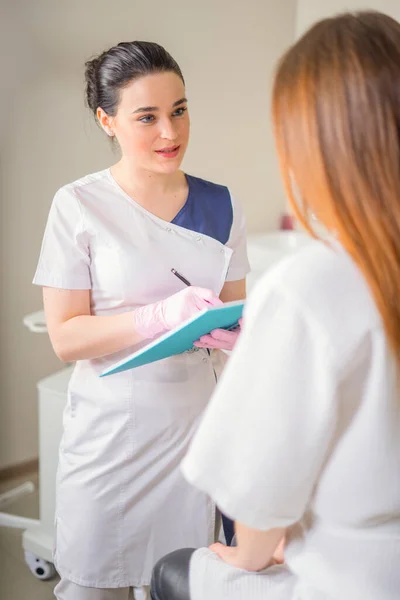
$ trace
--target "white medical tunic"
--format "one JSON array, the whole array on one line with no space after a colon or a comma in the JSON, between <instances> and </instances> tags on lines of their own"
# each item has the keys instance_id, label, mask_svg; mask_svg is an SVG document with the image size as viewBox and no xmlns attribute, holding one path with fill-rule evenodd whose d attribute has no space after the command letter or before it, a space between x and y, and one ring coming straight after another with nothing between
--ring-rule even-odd
<instances>
[{"instance_id":1,"label":"white medical tunic","mask_svg":"<svg viewBox=\"0 0 400 600\"><path fill-rule=\"evenodd\" d=\"M178 468L216 383L215 370L206 350L192 351L135 369L100 379L102 371L134 350L129 348L122 352L96 359L78 361L69 384L68 401L64 414L64 432L60 449L57 490L55 563L60 575L79 585L106 588L149 585L153 565L162 555L184 546L199 547L209 544L214 538L214 505L208 496L185 481ZM225 281L243 279L249 269L246 252L244 219L240 207L227 188L187 175L189 194L185 205L172 222L167 222L151 214L125 194L108 169L85 177L60 189L51 207L34 284L65 289L89 289L91 294L91 314L99 316L116 314L158 301L181 290L185 286L170 272L173 267L194 285L209 288L219 295Z\"/></svg>"},{"instance_id":2,"label":"white medical tunic","mask_svg":"<svg viewBox=\"0 0 400 600\"><path fill-rule=\"evenodd\" d=\"M207 549L196 550L191 561L191 600L398 600L400 596L400 394L397 369L387 342L381 319L364 278L349 256L338 245L330 248L316 242L301 252L279 264L261 280L248 300L241 337L205 414L182 468L188 480L211 496L225 514L254 529L289 528L285 567L274 566L258 574L230 567Z\"/></svg>"}]
</instances>

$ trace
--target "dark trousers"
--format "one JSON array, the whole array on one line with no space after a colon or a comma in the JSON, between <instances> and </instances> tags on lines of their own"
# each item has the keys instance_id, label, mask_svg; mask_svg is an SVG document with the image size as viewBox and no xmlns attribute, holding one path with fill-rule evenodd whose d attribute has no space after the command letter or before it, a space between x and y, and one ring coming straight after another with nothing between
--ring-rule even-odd
<instances>
[{"instance_id":1,"label":"dark trousers","mask_svg":"<svg viewBox=\"0 0 400 600\"><path fill-rule=\"evenodd\" d=\"M234 521L233 521L221 513L223 528L227 546L230 546L235 533L234 528Z\"/></svg>"}]
</instances>

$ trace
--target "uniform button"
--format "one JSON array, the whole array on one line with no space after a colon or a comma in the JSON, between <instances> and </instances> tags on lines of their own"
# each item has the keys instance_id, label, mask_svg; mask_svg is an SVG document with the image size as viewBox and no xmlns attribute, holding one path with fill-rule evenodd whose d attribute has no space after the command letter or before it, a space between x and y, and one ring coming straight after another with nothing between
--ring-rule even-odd
<instances>
[{"instance_id":1,"label":"uniform button","mask_svg":"<svg viewBox=\"0 0 400 600\"><path fill-rule=\"evenodd\" d=\"M196 240L200 242L201 240L202 242L202 237L200 236L198 236L197 235Z\"/></svg>"},{"instance_id":2,"label":"uniform button","mask_svg":"<svg viewBox=\"0 0 400 600\"><path fill-rule=\"evenodd\" d=\"M221 248L220 253L224 254L224 252L225 252L223 248L222 250Z\"/></svg>"},{"instance_id":3,"label":"uniform button","mask_svg":"<svg viewBox=\"0 0 400 600\"><path fill-rule=\"evenodd\" d=\"M168 232L171 232L172 230L172 229L168 227L167 229L166 227L166 231Z\"/></svg>"},{"instance_id":4,"label":"uniform button","mask_svg":"<svg viewBox=\"0 0 400 600\"><path fill-rule=\"evenodd\" d=\"M209 360L205 357L202 359L203 363L207 363L208 361Z\"/></svg>"}]
</instances>

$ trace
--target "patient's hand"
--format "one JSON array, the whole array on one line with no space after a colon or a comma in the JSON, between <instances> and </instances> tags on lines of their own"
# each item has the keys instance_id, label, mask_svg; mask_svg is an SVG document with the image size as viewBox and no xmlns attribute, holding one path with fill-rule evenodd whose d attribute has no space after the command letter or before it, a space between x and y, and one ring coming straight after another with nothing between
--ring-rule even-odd
<instances>
[{"instance_id":1,"label":"patient's hand","mask_svg":"<svg viewBox=\"0 0 400 600\"><path fill-rule=\"evenodd\" d=\"M274 553L273 558L274 564L283 564L284 562L284 557L285 541L286 541L285 537L283 537L277 548Z\"/></svg>"},{"instance_id":2,"label":"patient's hand","mask_svg":"<svg viewBox=\"0 0 400 600\"><path fill-rule=\"evenodd\" d=\"M249 564L245 564L242 557L239 556L239 549L237 546L229 547L219 543L215 543L208 548L216 553L222 560L233 567L245 569L251 571L256 570ZM265 568L276 565L284 564L284 559L285 537L283 537L275 551L269 563L262 568Z\"/></svg>"},{"instance_id":3,"label":"patient's hand","mask_svg":"<svg viewBox=\"0 0 400 600\"><path fill-rule=\"evenodd\" d=\"M238 568L244 568L240 562L238 552L238 548L234 546L230 547L224 545L220 543L215 543L208 548L216 553L223 561L232 566Z\"/></svg>"},{"instance_id":4,"label":"patient's hand","mask_svg":"<svg viewBox=\"0 0 400 600\"><path fill-rule=\"evenodd\" d=\"M244 569L250 571L254 571L261 570L268 567L283 563L283 549L281 554L279 553L280 547L277 549L276 553L269 564L263 566L262 569L258 569L249 563L245 562L242 557L239 556L239 551L238 547L229 547L219 543L215 543L208 548L214 552L226 563L236 568Z\"/></svg>"},{"instance_id":5,"label":"patient's hand","mask_svg":"<svg viewBox=\"0 0 400 600\"><path fill-rule=\"evenodd\" d=\"M235 529L237 540L237 546L233 547L227 547L219 543L211 545L209 549L216 553L223 561L232 566L254 572L261 571L266 568L283 562L283 555L284 539L286 532L285 528L276 528L265 531L250 528L242 523L235 521Z\"/></svg>"}]
</instances>

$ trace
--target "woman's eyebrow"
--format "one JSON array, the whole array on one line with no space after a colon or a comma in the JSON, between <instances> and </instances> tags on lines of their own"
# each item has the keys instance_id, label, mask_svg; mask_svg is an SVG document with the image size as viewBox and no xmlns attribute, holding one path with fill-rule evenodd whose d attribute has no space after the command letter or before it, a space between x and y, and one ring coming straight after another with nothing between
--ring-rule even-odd
<instances>
[{"instance_id":1,"label":"woman's eyebrow","mask_svg":"<svg viewBox=\"0 0 400 600\"><path fill-rule=\"evenodd\" d=\"M133 111L133 115L134 114L142 112L152 112L157 111L160 109L158 107L152 106L148 106L146 107L141 107ZM181 98L181 99L173 103L172 107L175 107L183 103L187 102L187 98Z\"/></svg>"}]
</instances>

